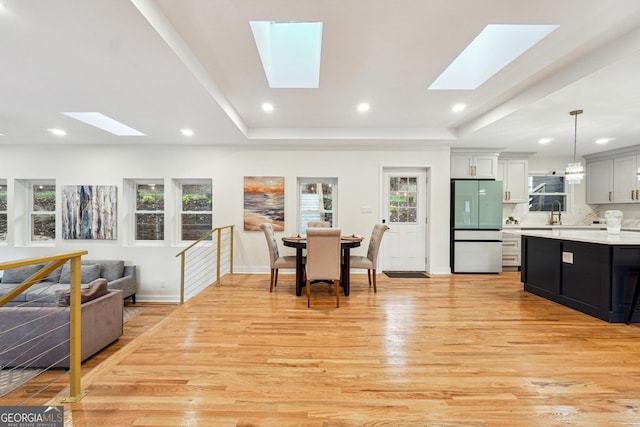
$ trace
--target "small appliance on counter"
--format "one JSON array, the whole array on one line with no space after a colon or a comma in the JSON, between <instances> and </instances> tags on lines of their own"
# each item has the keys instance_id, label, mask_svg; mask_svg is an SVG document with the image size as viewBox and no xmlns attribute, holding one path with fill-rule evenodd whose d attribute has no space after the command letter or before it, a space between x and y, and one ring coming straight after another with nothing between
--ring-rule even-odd
<instances>
[{"instance_id":1,"label":"small appliance on counter","mask_svg":"<svg viewBox=\"0 0 640 427\"><path fill-rule=\"evenodd\" d=\"M451 268L453 273L501 273L502 267L502 181L488 180L451 180Z\"/></svg>"},{"instance_id":2,"label":"small appliance on counter","mask_svg":"<svg viewBox=\"0 0 640 427\"><path fill-rule=\"evenodd\" d=\"M605 213L605 217L606 227L608 234L620 234L621 228L621 223L623 216L623 212L619 210L607 210Z\"/></svg>"}]
</instances>

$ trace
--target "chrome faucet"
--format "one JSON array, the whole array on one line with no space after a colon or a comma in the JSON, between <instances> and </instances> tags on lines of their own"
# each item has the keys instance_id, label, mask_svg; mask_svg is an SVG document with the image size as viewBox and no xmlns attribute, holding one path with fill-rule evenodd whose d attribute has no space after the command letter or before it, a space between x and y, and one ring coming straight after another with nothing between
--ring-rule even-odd
<instances>
[{"instance_id":1,"label":"chrome faucet","mask_svg":"<svg viewBox=\"0 0 640 427\"><path fill-rule=\"evenodd\" d=\"M551 208L551 211L549 223L551 225L557 224L560 225L562 224L561 219L561 204L559 200L553 200ZM557 203L558 207L557 213L554 209L554 208ZM557 215L557 221L555 218Z\"/></svg>"}]
</instances>

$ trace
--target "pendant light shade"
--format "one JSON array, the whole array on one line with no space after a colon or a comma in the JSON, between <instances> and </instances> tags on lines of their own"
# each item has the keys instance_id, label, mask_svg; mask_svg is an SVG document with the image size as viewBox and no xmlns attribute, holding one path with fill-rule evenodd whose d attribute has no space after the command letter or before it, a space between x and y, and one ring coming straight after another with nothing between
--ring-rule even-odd
<instances>
[{"instance_id":1,"label":"pendant light shade","mask_svg":"<svg viewBox=\"0 0 640 427\"><path fill-rule=\"evenodd\" d=\"M583 110L575 110L568 113L574 117L574 142L573 163L569 163L566 168L565 173L565 179L568 184L579 184L582 180L584 176L584 169L580 162L576 162L577 131L577 119L578 115L583 113Z\"/></svg>"}]
</instances>

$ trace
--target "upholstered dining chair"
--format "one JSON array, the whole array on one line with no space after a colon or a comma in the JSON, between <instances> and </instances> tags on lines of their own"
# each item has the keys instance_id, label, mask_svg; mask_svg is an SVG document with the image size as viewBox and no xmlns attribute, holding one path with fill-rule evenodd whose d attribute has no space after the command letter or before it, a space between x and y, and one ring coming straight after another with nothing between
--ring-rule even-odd
<instances>
[{"instance_id":1,"label":"upholstered dining chair","mask_svg":"<svg viewBox=\"0 0 640 427\"><path fill-rule=\"evenodd\" d=\"M377 260L380 245L383 235L389 228L386 224L376 224L373 228L369 243L367 254L366 256L350 255L350 267L352 268L367 269L369 287L372 283L372 274L373 276L373 282L374 292L377 292L376 278Z\"/></svg>"},{"instance_id":2,"label":"upholstered dining chair","mask_svg":"<svg viewBox=\"0 0 640 427\"><path fill-rule=\"evenodd\" d=\"M259 226L264 233L267 243L269 251L271 276L270 277L270 292L273 291L274 286L277 286L278 274L279 269L284 268L289 268L296 269L296 256L280 256L277 242L273 228L271 223L263 223Z\"/></svg>"},{"instance_id":3,"label":"upholstered dining chair","mask_svg":"<svg viewBox=\"0 0 640 427\"><path fill-rule=\"evenodd\" d=\"M331 227L331 223L328 221L320 221L316 222L308 222L307 224L307 228L326 228Z\"/></svg>"},{"instance_id":4,"label":"upholstered dining chair","mask_svg":"<svg viewBox=\"0 0 640 427\"><path fill-rule=\"evenodd\" d=\"M339 307L340 280L341 274L341 230L337 228L307 228L307 238L306 279L307 304L310 308L311 281L316 280L332 280L336 297L336 307Z\"/></svg>"}]
</instances>

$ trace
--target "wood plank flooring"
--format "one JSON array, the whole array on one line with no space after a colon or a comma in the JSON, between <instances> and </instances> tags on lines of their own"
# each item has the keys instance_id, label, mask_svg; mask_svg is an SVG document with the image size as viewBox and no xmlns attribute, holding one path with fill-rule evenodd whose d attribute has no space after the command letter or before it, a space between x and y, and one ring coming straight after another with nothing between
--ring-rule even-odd
<instances>
[{"instance_id":1,"label":"wood plank flooring","mask_svg":"<svg viewBox=\"0 0 640 427\"><path fill-rule=\"evenodd\" d=\"M311 309L306 308L306 297L295 297L293 275L281 275L276 291L269 293L269 275L235 275L224 278L222 287L211 287L193 300L167 314L164 319L137 338L126 344L83 377L83 385L90 393L78 403L64 405L68 426L319 426L640 426L640 325L610 324L524 292L517 272L497 275L468 275L436 276L426 279L392 279L379 275L377 295L366 283L366 275L353 275L351 296L342 298L338 309L327 284L313 286ZM60 404L57 397L48 403Z\"/></svg>"}]
</instances>

